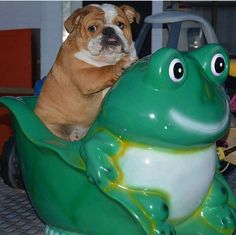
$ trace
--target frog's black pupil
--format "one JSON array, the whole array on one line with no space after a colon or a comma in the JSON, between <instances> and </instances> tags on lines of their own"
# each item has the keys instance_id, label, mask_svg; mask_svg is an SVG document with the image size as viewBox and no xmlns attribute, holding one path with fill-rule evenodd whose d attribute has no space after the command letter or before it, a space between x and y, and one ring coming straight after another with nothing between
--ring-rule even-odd
<instances>
[{"instance_id":1,"label":"frog's black pupil","mask_svg":"<svg viewBox=\"0 0 236 235\"><path fill-rule=\"evenodd\" d=\"M220 57L218 57L215 62L215 71L218 73L222 73L224 71L225 65L224 59Z\"/></svg>"},{"instance_id":2,"label":"frog's black pupil","mask_svg":"<svg viewBox=\"0 0 236 235\"><path fill-rule=\"evenodd\" d=\"M177 62L174 66L174 72L173 70L175 78L178 79L182 78L184 72L183 69L183 65L179 62Z\"/></svg>"}]
</instances>

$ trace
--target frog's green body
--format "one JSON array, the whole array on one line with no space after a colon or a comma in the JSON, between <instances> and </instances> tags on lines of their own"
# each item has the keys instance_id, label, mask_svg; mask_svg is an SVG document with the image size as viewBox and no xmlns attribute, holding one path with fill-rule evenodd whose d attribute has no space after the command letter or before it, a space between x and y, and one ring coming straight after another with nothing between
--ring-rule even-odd
<instances>
[{"instance_id":1,"label":"frog's green body","mask_svg":"<svg viewBox=\"0 0 236 235\"><path fill-rule=\"evenodd\" d=\"M105 99L100 113L94 124L83 141L81 153L86 165L87 173L91 180L97 184L100 189L112 198L118 201L133 214L143 227L147 234L177 234L181 235L198 234L214 235L221 234L232 234L236 226L235 199L227 184L217 169L217 158L215 142L226 133L229 125L230 112L227 98L221 85L227 77L228 69L228 59L224 50L219 45L208 45L200 49L186 53L181 53L173 49L163 48L150 57L144 58L131 67L109 93Z\"/></svg>"},{"instance_id":2,"label":"frog's green body","mask_svg":"<svg viewBox=\"0 0 236 235\"><path fill-rule=\"evenodd\" d=\"M221 85L228 75L228 59L223 47L213 44L191 52L181 53L173 49L163 48L151 56L140 60L127 70L105 98L99 115L86 136L79 142L68 142L52 134L43 124L33 111L37 97L23 97L19 98L1 97L0 102L10 110L12 114L22 172L27 192L38 215L48 225L46 234L71 235L77 234L96 235L174 235L231 235L236 227L236 200L227 183L218 171L215 142L228 132L230 113L227 97Z\"/></svg>"}]
</instances>

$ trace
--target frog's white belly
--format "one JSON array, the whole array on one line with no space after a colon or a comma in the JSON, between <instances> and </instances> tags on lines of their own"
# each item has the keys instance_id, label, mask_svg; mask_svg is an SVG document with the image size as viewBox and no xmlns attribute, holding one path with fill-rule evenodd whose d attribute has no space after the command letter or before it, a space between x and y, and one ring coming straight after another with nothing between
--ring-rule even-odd
<instances>
[{"instance_id":1,"label":"frog's white belly","mask_svg":"<svg viewBox=\"0 0 236 235\"><path fill-rule=\"evenodd\" d=\"M144 188L160 190L168 195L170 199L168 202L170 212L169 219L176 219L181 218L191 214L199 207L206 195L212 182L215 173L216 163L216 147L214 145L197 151L179 152L163 151L155 149L132 147L128 147L124 154L119 160L120 167L124 175L124 179L122 185L132 188Z\"/></svg>"}]
</instances>

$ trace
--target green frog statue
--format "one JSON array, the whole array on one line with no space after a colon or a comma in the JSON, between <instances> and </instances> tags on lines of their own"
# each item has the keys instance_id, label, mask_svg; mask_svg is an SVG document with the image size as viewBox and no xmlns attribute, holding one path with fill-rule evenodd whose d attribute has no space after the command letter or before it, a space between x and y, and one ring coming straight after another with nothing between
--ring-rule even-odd
<instances>
[{"instance_id":1,"label":"green frog statue","mask_svg":"<svg viewBox=\"0 0 236 235\"><path fill-rule=\"evenodd\" d=\"M227 77L229 66L227 54L221 46L214 44L210 44L202 48L189 52L182 52L169 48L162 48L151 56L140 60L127 71L112 89L105 99L100 113L81 146L81 154L86 166L87 177L94 183L106 194L120 203L140 222L147 235L188 235L203 234L207 235L226 234L232 234L236 226L236 203L235 198L226 182L219 171L215 141L225 135L229 126L230 110L227 98L222 85Z\"/></svg>"},{"instance_id":2,"label":"green frog statue","mask_svg":"<svg viewBox=\"0 0 236 235\"><path fill-rule=\"evenodd\" d=\"M162 48L150 56L140 59L126 71L105 97L99 114L86 136L79 141L71 142L60 139L51 133L34 113L34 107L37 97L24 97L18 98L0 97L0 103L7 107L12 113L17 145L25 186L32 203L38 215L47 225L46 234L57 235L172 235L232 235L236 227L236 199L226 181L220 172L215 142L227 134L230 121L230 108L223 84L228 75L229 61L225 50L217 44L209 44L201 48L188 52L180 52L172 48Z\"/></svg>"}]
</instances>

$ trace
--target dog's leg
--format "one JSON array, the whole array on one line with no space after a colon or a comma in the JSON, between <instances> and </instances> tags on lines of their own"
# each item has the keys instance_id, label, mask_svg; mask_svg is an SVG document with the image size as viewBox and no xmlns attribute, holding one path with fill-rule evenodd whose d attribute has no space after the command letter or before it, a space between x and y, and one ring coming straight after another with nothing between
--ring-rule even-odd
<instances>
[{"instance_id":1,"label":"dog's leg","mask_svg":"<svg viewBox=\"0 0 236 235\"><path fill-rule=\"evenodd\" d=\"M96 93L103 90L108 87L111 87L120 77L124 71L126 69L135 61L131 60L129 56L125 56L119 61L114 65L109 65L101 67L87 67L82 69L73 75L74 79L74 82L80 91L83 95L88 95ZM78 72L80 75L80 79L76 79Z\"/></svg>"},{"instance_id":2,"label":"dog's leg","mask_svg":"<svg viewBox=\"0 0 236 235\"><path fill-rule=\"evenodd\" d=\"M45 123L46 127L55 135L65 140L70 140L69 138L72 128L72 127L68 125L58 124L51 124Z\"/></svg>"}]
</instances>

